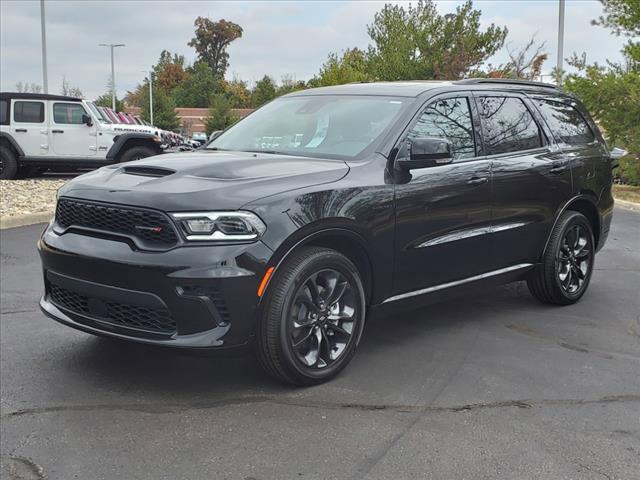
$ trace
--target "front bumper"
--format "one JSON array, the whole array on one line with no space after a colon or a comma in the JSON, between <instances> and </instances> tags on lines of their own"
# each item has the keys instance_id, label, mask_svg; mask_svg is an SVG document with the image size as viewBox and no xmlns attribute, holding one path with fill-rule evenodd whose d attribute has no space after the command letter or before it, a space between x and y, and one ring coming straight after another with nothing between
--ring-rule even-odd
<instances>
[{"instance_id":1,"label":"front bumper","mask_svg":"<svg viewBox=\"0 0 640 480\"><path fill-rule=\"evenodd\" d=\"M205 246L183 246L162 252L147 252L135 250L127 243L119 240L93 237L71 231L59 235L48 227L38 244L44 274L45 292L40 302L41 309L48 316L64 324L89 333L149 344L182 348L220 350L242 347L250 343L254 335L258 308L257 288L272 252L261 241L249 244Z\"/></svg>"}]
</instances>

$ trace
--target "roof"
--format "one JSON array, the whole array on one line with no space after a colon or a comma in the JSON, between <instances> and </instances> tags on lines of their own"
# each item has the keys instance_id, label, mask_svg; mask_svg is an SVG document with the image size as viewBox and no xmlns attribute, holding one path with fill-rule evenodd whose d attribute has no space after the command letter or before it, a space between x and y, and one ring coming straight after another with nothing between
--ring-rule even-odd
<instances>
[{"instance_id":1,"label":"roof","mask_svg":"<svg viewBox=\"0 0 640 480\"><path fill-rule=\"evenodd\" d=\"M383 82L361 83L352 83L340 85L302 90L291 93L290 96L319 95L373 95L386 96L409 97L416 97L428 90L440 87L452 86L453 82L449 81L421 81L416 81Z\"/></svg>"},{"instance_id":2,"label":"roof","mask_svg":"<svg viewBox=\"0 0 640 480\"><path fill-rule=\"evenodd\" d=\"M7 92L0 92L0 99L17 99L40 100L48 100L69 101L73 101L78 102L83 99L74 97L60 95L56 95L40 93L29 93Z\"/></svg>"},{"instance_id":3,"label":"roof","mask_svg":"<svg viewBox=\"0 0 640 480\"><path fill-rule=\"evenodd\" d=\"M388 82L354 83L310 89L293 92L287 96L322 95L376 95L383 96L416 97L430 90L445 87L454 88L458 90L477 87L481 89L502 89L506 88L513 89L547 91L551 89L558 91L558 87L552 84L523 80L480 78L449 81L429 81L425 80Z\"/></svg>"}]
</instances>

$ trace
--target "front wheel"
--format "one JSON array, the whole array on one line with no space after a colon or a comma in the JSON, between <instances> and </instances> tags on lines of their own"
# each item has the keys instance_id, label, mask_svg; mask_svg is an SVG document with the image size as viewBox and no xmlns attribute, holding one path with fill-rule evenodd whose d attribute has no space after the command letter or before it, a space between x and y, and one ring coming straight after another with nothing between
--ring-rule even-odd
<instances>
[{"instance_id":1,"label":"front wheel","mask_svg":"<svg viewBox=\"0 0 640 480\"><path fill-rule=\"evenodd\" d=\"M120 162L124 163L125 162L133 161L156 155L156 151L151 148L142 146L136 146L138 147L133 147L125 151L120 158Z\"/></svg>"},{"instance_id":2,"label":"front wheel","mask_svg":"<svg viewBox=\"0 0 640 480\"><path fill-rule=\"evenodd\" d=\"M562 214L558 220L552 233L540 266L533 271L527 282L529 289L533 296L543 303L559 305L568 305L577 302L585 292L591 279L595 253L595 244L591 224L587 218L579 212L567 211Z\"/></svg>"},{"instance_id":3,"label":"front wheel","mask_svg":"<svg viewBox=\"0 0 640 480\"><path fill-rule=\"evenodd\" d=\"M362 334L366 310L364 289L357 269L349 259L334 250L317 247L302 247L281 265L272 279L260 324L258 344L258 357L261 364L269 374L282 381L297 385L313 385L329 380L344 368L352 359Z\"/></svg>"}]
</instances>

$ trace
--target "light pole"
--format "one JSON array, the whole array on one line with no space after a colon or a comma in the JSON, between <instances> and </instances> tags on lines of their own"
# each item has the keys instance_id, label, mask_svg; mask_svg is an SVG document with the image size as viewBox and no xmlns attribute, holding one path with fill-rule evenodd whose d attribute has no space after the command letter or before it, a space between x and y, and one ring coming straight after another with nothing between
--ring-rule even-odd
<instances>
[{"instance_id":1,"label":"light pole","mask_svg":"<svg viewBox=\"0 0 640 480\"><path fill-rule=\"evenodd\" d=\"M150 122L152 126L154 125L153 108L153 97L152 78L153 72L152 70L150 71L142 71L143 73L147 73L149 76L149 98L150 96L149 104Z\"/></svg>"},{"instance_id":2,"label":"light pole","mask_svg":"<svg viewBox=\"0 0 640 480\"><path fill-rule=\"evenodd\" d=\"M99 44L99 46L110 47L111 59L111 78L112 100L112 108L115 113L116 110L116 92L115 81L114 58L114 47L122 47L126 44Z\"/></svg>"},{"instance_id":3,"label":"light pole","mask_svg":"<svg viewBox=\"0 0 640 480\"><path fill-rule=\"evenodd\" d=\"M45 5L44 0L40 0L41 20L41 31L42 53L42 60L43 82L43 90L46 95L48 92L48 84L47 61L46 36L45 17Z\"/></svg>"},{"instance_id":4,"label":"light pole","mask_svg":"<svg viewBox=\"0 0 640 480\"><path fill-rule=\"evenodd\" d=\"M559 0L559 12L558 35L557 58L557 66L556 66L558 78L558 84L561 85L562 83L563 59L564 28L565 6L565 0Z\"/></svg>"}]
</instances>

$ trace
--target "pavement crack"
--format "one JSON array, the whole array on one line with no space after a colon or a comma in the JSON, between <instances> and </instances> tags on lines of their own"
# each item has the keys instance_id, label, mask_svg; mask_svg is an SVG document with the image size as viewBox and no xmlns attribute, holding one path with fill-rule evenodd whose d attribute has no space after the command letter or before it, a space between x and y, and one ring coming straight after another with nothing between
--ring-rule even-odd
<instances>
[{"instance_id":1,"label":"pavement crack","mask_svg":"<svg viewBox=\"0 0 640 480\"><path fill-rule=\"evenodd\" d=\"M32 308L30 309L24 309L6 310L0 311L0 315L6 315L24 313L34 312L38 311L38 309Z\"/></svg>"},{"instance_id":2,"label":"pavement crack","mask_svg":"<svg viewBox=\"0 0 640 480\"><path fill-rule=\"evenodd\" d=\"M230 398L213 402L165 404L113 404L59 405L44 407L36 407L21 409L5 413L0 418L5 419L31 415L39 415L51 413L66 412L117 411L131 411L155 414L171 413L188 410L205 410L231 406L238 406L254 404L269 404L327 410L336 410L387 411L399 413L434 412L446 412L455 413L475 410L505 408L516 408L525 409L546 406L574 406L623 402L640 402L640 394L611 395L594 399L536 399L507 400L447 406L388 404L348 403L334 402L320 402L263 396Z\"/></svg>"},{"instance_id":3,"label":"pavement crack","mask_svg":"<svg viewBox=\"0 0 640 480\"><path fill-rule=\"evenodd\" d=\"M9 474L13 478L28 480L32 479L36 479L38 480L46 478L43 467L39 465L29 458L18 456L8 455L2 463L6 465L4 472Z\"/></svg>"}]
</instances>

